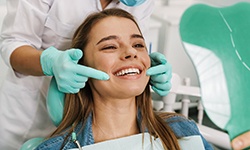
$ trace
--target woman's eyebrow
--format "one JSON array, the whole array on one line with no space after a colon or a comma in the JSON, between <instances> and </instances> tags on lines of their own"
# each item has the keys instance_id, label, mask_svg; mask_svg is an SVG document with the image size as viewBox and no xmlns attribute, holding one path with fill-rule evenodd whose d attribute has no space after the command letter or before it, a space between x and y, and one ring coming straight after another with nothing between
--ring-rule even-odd
<instances>
[{"instance_id":1,"label":"woman's eyebrow","mask_svg":"<svg viewBox=\"0 0 250 150\"><path fill-rule=\"evenodd\" d=\"M141 35L139 34L133 34L132 33L131 38L139 38L143 39L145 38Z\"/></svg>"},{"instance_id":2,"label":"woman's eyebrow","mask_svg":"<svg viewBox=\"0 0 250 150\"><path fill-rule=\"evenodd\" d=\"M116 39L114 40L119 39L119 37L115 35L111 35L103 38L99 41L99 43L98 41L96 45L100 44L102 42L109 40ZM139 38L144 39L144 37L142 35L138 34L133 34L132 33L131 38Z\"/></svg>"},{"instance_id":3,"label":"woman's eyebrow","mask_svg":"<svg viewBox=\"0 0 250 150\"><path fill-rule=\"evenodd\" d=\"M99 42L98 41L96 45L100 44L102 42L113 39L118 39L118 36L114 35L112 35L102 38Z\"/></svg>"}]
</instances>

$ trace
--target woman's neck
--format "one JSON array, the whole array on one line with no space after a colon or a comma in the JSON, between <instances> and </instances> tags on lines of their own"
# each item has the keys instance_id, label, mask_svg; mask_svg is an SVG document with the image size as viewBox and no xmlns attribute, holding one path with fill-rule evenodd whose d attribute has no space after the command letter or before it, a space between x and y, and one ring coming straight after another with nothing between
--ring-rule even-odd
<instances>
[{"instance_id":1,"label":"woman's neck","mask_svg":"<svg viewBox=\"0 0 250 150\"><path fill-rule=\"evenodd\" d=\"M100 0L102 8L103 9L105 9L109 4L112 0Z\"/></svg>"},{"instance_id":2,"label":"woman's neck","mask_svg":"<svg viewBox=\"0 0 250 150\"><path fill-rule=\"evenodd\" d=\"M106 101L102 99L103 100L95 100L94 102L93 123L93 133L95 141L95 142L99 142L107 140L114 139L131 135L139 133L139 129L137 123L137 111L135 99L127 100L120 100Z\"/></svg>"}]
</instances>

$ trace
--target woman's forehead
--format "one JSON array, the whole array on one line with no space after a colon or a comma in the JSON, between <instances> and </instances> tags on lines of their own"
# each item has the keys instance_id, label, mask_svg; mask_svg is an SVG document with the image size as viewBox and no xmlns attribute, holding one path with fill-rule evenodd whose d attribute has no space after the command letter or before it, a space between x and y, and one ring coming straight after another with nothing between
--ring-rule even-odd
<instances>
[{"instance_id":1,"label":"woman's forehead","mask_svg":"<svg viewBox=\"0 0 250 150\"><path fill-rule=\"evenodd\" d=\"M121 17L111 16L103 19L98 22L93 26L91 31L91 35L95 37L96 36L105 36L113 34L114 35L126 35L137 34L141 35L140 31L136 24L131 20L127 18Z\"/></svg>"}]
</instances>

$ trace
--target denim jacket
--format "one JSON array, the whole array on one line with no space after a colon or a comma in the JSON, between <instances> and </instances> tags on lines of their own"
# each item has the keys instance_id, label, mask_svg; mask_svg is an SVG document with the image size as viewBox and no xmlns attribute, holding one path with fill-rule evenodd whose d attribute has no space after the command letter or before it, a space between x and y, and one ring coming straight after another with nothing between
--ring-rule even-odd
<instances>
[{"instance_id":1,"label":"denim jacket","mask_svg":"<svg viewBox=\"0 0 250 150\"><path fill-rule=\"evenodd\" d=\"M194 121L190 120L187 119L181 116L174 116L172 117L167 119L166 121L173 131L177 137L182 137L196 135L200 135L201 137L206 150L213 150L212 146L208 143L200 133ZM78 124L75 129L75 131L77 134L77 139L82 147L88 145L94 144L95 142L94 141L92 129L92 115L90 115L87 120L85 125L83 129L82 128L82 123ZM65 134L54 137L47 140L40 144L36 149L37 150L60 150L60 149L62 145L65 141L63 140L66 138L67 134L66 132ZM72 148L77 148L77 146L73 141L71 136L69 136L64 145L63 150L66 150ZM138 114L139 118L137 116L139 123L141 119L139 115Z\"/></svg>"}]
</instances>

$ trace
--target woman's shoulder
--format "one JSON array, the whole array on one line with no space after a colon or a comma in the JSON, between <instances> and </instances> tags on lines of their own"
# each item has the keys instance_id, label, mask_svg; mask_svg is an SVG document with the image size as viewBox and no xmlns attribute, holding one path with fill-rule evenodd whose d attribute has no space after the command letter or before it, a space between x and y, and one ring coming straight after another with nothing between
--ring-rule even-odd
<instances>
[{"instance_id":1,"label":"woman's shoulder","mask_svg":"<svg viewBox=\"0 0 250 150\"><path fill-rule=\"evenodd\" d=\"M180 114L171 114L169 117L165 118L165 120L168 124L177 123L177 124L179 123L183 124L181 123L188 124L195 124L195 121Z\"/></svg>"},{"instance_id":2,"label":"woman's shoulder","mask_svg":"<svg viewBox=\"0 0 250 150\"><path fill-rule=\"evenodd\" d=\"M53 150L58 149L58 150L62 148L63 145L63 149L73 148L76 145L72 144L74 143L69 141L71 141L70 139L72 138L68 137L67 138L67 134L61 134L63 135L58 135L50 138L46 140L39 145L38 146L35 150ZM66 138L66 142L65 140Z\"/></svg>"},{"instance_id":3,"label":"woman's shoulder","mask_svg":"<svg viewBox=\"0 0 250 150\"><path fill-rule=\"evenodd\" d=\"M170 127L173 131L177 137L182 137L194 135L200 135L199 129L198 128L194 120L188 118L182 115L178 114L171 114L169 115L165 115L165 117L163 118L165 121Z\"/></svg>"},{"instance_id":4,"label":"woman's shoulder","mask_svg":"<svg viewBox=\"0 0 250 150\"><path fill-rule=\"evenodd\" d=\"M57 136L50 138L44 141L39 145L38 146L35 150L49 150L56 149L60 149L62 145L64 140L63 136Z\"/></svg>"},{"instance_id":5,"label":"woman's shoulder","mask_svg":"<svg viewBox=\"0 0 250 150\"><path fill-rule=\"evenodd\" d=\"M168 123L175 123L179 122L180 124L180 122L191 123L195 123L194 120L191 119L186 117L186 116L183 115L178 113L172 113L160 112L162 113L158 113L158 116L163 119Z\"/></svg>"},{"instance_id":6,"label":"woman's shoulder","mask_svg":"<svg viewBox=\"0 0 250 150\"><path fill-rule=\"evenodd\" d=\"M169 126L178 138L189 136L198 135L200 136L203 142L204 146L206 150L213 150L213 148L205 139L200 132L197 125L195 121L184 116L179 114L167 114L168 115L162 115L166 117L163 117L163 118L165 121Z\"/></svg>"}]
</instances>

